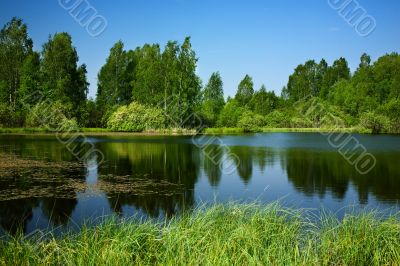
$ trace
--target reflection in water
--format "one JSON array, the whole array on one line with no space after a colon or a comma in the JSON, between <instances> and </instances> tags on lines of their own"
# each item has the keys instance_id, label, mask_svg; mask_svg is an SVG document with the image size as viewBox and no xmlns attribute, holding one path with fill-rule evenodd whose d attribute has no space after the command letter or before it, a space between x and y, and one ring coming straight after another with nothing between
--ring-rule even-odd
<instances>
[{"instance_id":1,"label":"reflection in water","mask_svg":"<svg viewBox=\"0 0 400 266\"><path fill-rule=\"evenodd\" d=\"M251 178L252 178L253 166L253 154L254 156L253 148L244 146L246 147L231 147L231 155L236 155L239 160L237 162L236 160L237 170L238 174L245 184L248 184ZM232 160L234 160L233 157Z\"/></svg>"},{"instance_id":2,"label":"reflection in water","mask_svg":"<svg viewBox=\"0 0 400 266\"><path fill-rule=\"evenodd\" d=\"M11 234L14 234L20 231L23 233L27 233L26 229L28 221L32 220L32 209L38 205L38 200L34 199L18 199L20 200L4 201L0 201L0 224L2 228Z\"/></svg>"},{"instance_id":3,"label":"reflection in water","mask_svg":"<svg viewBox=\"0 0 400 266\"><path fill-rule=\"evenodd\" d=\"M212 187L217 187L219 186L222 174L221 168L222 168L220 164L223 163L224 148L223 148L219 146L208 146L204 148L203 157L204 157L203 166L204 170L209 182Z\"/></svg>"},{"instance_id":4,"label":"reflection in water","mask_svg":"<svg viewBox=\"0 0 400 266\"><path fill-rule=\"evenodd\" d=\"M68 223L72 213L74 210L78 202L77 199L64 199L48 198L42 200L42 204L41 205L42 211L47 218L48 220L52 221L53 225L57 226L61 225L65 225Z\"/></svg>"},{"instance_id":5,"label":"reflection in water","mask_svg":"<svg viewBox=\"0 0 400 266\"><path fill-rule=\"evenodd\" d=\"M331 198L347 204L353 195L361 205L373 202L383 202L395 207L400 200L400 166L398 162L400 151L376 151L377 164L374 170L367 175L361 175L334 150L318 147L318 139L314 140L316 147L308 148L291 146L279 148L242 145L242 142L234 143L228 149L218 146L209 146L202 150L191 144L188 138L135 138L117 139L104 137L95 139L96 148L103 152L106 162L97 169L87 170L79 164L66 167L64 163L77 163L73 156L53 137L17 136L0 136L1 153L17 156L19 164L14 166L12 162L0 164L0 227L13 234L19 229L29 234L28 225L34 230L39 221L45 220L55 226L64 226L70 224L73 217L81 223L88 218L96 218L95 213L114 213L125 218L134 213L127 213L127 207L153 218L171 217L194 207L200 198L196 194L215 190L222 195L233 195L235 199L240 199L240 191L252 188L253 193L259 193L259 188L275 184L276 190L270 192L271 197L266 202L290 194L299 201L316 196L326 201ZM231 175L224 173L216 162L221 162L227 159L235 163L236 172ZM260 135L255 139L256 143L269 143L268 135ZM207 196L206 200L215 201L214 196ZM287 140L293 135L284 135ZM45 166L36 162L46 162ZM253 199L259 195L252 194ZM240 158L237 164L235 158Z\"/></svg>"},{"instance_id":6,"label":"reflection in water","mask_svg":"<svg viewBox=\"0 0 400 266\"><path fill-rule=\"evenodd\" d=\"M192 145L160 144L145 143L143 144L110 143L102 143L98 146L102 151L106 151L105 157L109 159L107 164L100 168L99 172L102 174L115 175L131 175L134 177L145 177L155 182L160 181L166 181L170 183L184 186L185 190L177 194L173 192L160 194L155 186L153 193L146 193L146 195L139 195L122 193L112 194L107 193L110 204L117 214L122 212L121 205L129 205L141 210L153 217L157 217L163 214L166 216L171 216L187 208L191 208L194 204L194 186L198 178L200 166L200 155L198 150Z\"/></svg>"}]
</instances>

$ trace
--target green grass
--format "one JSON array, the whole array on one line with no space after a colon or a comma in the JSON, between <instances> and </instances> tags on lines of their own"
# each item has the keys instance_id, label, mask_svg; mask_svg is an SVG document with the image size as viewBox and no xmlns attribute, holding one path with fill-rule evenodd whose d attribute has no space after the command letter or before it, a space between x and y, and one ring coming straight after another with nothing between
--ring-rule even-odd
<instances>
[{"instance_id":1,"label":"green grass","mask_svg":"<svg viewBox=\"0 0 400 266\"><path fill-rule=\"evenodd\" d=\"M340 133L345 132L352 133L356 133L359 131L354 128L263 128L259 131L264 132L306 132L304 133L311 132L331 132Z\"/></svg>"},{"instance_id":2,"label":"green grass","mask_svg":"<svg viewBox=\"0 0 400 266\"><path fill-rule=\"evenodd\" d=\"M207 128L204 130L204 134L241 134L245 133L245 130L241 128Z\"/></svg>"},{"instance_id":3,"label":"green grass","mask_svg":"<svg viewBox=\"0 0 400 266\"><path fill-rule=\"evenodd\" d=\"M52 132L48 129L46 128L1 128L0 126L0 134L9 134L26 133L48 133Z\"/></svg>"},{"instance_id":4,"label":"green grass","mask_svg":"<svg viewBox=\"0 0 400 266\"><path fill-rule=\"evenodd\" d=\"M339 132L357 133L364 134L371 134L370 130L359 128L345 128L341 129L333 128L332 129L328 128L260 128L262 129L253 130L252 133L271 133L275 132L279 133L292 132ZM129 132L116 132L109 129L103 128L81 128L79 132L86 133L98 133L102 134L113 133L121 133L142 134L177 135L191 135L196 134L195 130L179 128L175 129L165 129L153 130L142 132L135 133ZM41 133L55 133L50 130L46 128L0 128L0 134L18 134ZM247 132L242 128L206 128L203 133L212 135L235 134L243 134Z\"/></svg>"},{"instance_id":5,"label":"green grass","mask_svg":"<svg viewBox=\"0 0 400 266\"><path fill-rule=\"evenodd\" d=\"M191 129L178 128L151 130L146 131L142 132L118 132L105 128L80 128L79 131L81 133L105 134L119 133L130 134L135 134L152 135L150 134L159 135L193 135L197 133L195 130ZM41 133L55 133L55 132L47 128L0 128L0 134L18 134Z\"/></svg>"},{"instance_id":6,"label":"green grass","mask_svg":"<svg viewBox=\"0 0 400 266\"><path fill-rule=\"evenodd\" d=\"M84 227L80 233L66 235L61 238L49 237L45 240L38 238L27 238L19 237L0 243L0 265L126 265L130 264L143 265L294 265L400 265L400 224L399 215L383 219L375 213L348 215L340 221L333 216L322 215L317 222L309 218L315 217L303 211L285 209L276 204L263 207L255 204L246 205L230 204L200 209L184 216L162 223L151 221L141 223L130 221L109 220L94 228Z\"/></svg>"},{"instance_id":7,"label":"green grass","mask_svg":"<svg viewBox=\"0 0 400 266\"><path fill-rule=\"evenodd\" d=\"M275 133L298 132L305 133L330 132L340 133L344 132L353 133L370 134L372 132L358 128L261 128L250 131L253 133ZM204 134L242 134L246 131L242 128L208 128L204 130Z\"/></svg>"}]
</instances>

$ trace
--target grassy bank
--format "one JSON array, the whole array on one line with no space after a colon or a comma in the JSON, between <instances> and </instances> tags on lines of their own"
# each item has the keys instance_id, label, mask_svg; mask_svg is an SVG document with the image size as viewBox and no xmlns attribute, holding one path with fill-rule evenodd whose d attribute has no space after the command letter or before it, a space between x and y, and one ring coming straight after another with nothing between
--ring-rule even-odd
<instances>
[{"instance_id":1,"label":"grassy bank","mask_svg":"<svg viewBox=\"0 0 400 266\"><path fill-rule=\"evenodd\" d=\"M397 265L400 261L400 221L398 216L384 219L379 218L376 214L371 213L348 215L340 222L332 216L325 216L314 222L306 218L311 216L301 212L281 208L277 204L264 207L254 205L218 205L205 210L198 210L190 215L164 223L149 222L141 223L111 220L91 229L84 227L80 233L67 235L62 238L35 239L16 238L0 244L0 265L34 265L38 264L75 265L122 265L133 264L146 265L150 264L173 265L254 265L258 264L273 265Z\"/></svg>"},{"instance_id":2,"label":"grassy bank","mask_svg":"<svg viewBox=\"0 0 400 266\"><path fill-rule=\"evenodd\" d=\"M344 132L349 133L353 133L370 134L370 131L358 128L261 128L259 129L251 130L251 133L281 133L292 132L307 133L330 132L340 133ZM208 128L204 130L204 134L242 134L246 132L244 128Z\"/></svg>"},{"instance_id":3,"label":"grassy bank","mask_svg":"<svg viewBox=\"0 0 400 266\"><path fill-rule=\"evenodd\" d=\"M242 128L207 128L201 133L209 135L237 134L252 133L280 133L293 132L306 133L329 132L335 132L340 133L344 132L349 133L372 134L370 130L356 128L344 128L340 129L336 128L328 129L330 128L263 128L255 130L248 132ZM192 129L168 129L152 130L141 132L116 132L109 129L101 128L82 128L78 131L82 133L99 134L108 134L119 133L135 135L193 135L197 133L197 131ZM0 134L10 134L51 133L55 132L51 130L46 128L0 128Z\"/></svg>"},{"instance_id":4,"label":"grassy bank","mask_svg":"<svg viewBox=\"0 0 400 266\"><path fill-rule=\"evenodd\" d=\"M103 128L81 128L77 131L81 133L86 133L95 135L98 134L102 135L106 134L118 134L141 135L192 135L196 134L196 131L191 129L183 129L179 128L175 129L169 129L151 130L140 132L119 132L113 131L109 129ZM0 134L51 134L56 132L47 128L0 128Z\"/></svg>"}]
</instances>

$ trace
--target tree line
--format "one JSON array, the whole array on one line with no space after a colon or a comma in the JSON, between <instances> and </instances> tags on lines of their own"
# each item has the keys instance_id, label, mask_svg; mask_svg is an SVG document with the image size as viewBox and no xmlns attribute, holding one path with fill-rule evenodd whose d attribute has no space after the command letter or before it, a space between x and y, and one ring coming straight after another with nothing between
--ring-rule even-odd
<instances>
[{"instance_id":1,"label":"tree line","mask_svg":"<svg viewBox=\"0 0 400 266\"><path fill-rule=\"evenodd\" d=\"M78 65L79 58L69 33L57 33L50 36L40 52L33 51L33 40L29 37L27 25L20 19L14 18L0 30L0 126L5 127L53 127L59 124L80 127L103 127L118 131L138 131L178 127L191 128L201 123L203 127L235 127L250 131L255 131L265 127L288 128L331 127L336 126L326 116L335 117L341 121L343 127L356 127L376 133L385 132L400 132L400 56L396 53L386 54L373 63L369 55L363 53L357 70L352 73L345 58L339 58L330 65L323 59L319 62L310 60L296 67L280 96L269 90L263 85L256 91L251 75L246 75L238 86L236 95L225 100L220 72L214 72L204 86L196 73L198 59L192 47L190 37L185 38L182 43L170 40L163 48L158 44L149 44L133 49L125 49L123 41L119 41L111 48L105 63L99 72L96 99L88 99L88 86L86 65ZM311 116L306 111L316 102L324 110ZM43 119L49 112L59 114L53 118ZM40 91L41 99L31 96ZM189 119L194 113L198 119L194 121Z\"/></svg>"}]
</instances>

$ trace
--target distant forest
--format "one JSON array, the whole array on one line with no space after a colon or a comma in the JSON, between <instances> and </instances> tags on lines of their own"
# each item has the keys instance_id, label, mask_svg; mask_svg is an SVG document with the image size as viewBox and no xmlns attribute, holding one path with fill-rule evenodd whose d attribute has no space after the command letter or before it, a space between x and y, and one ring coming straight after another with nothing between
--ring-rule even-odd
<instances>
[{"instance_id":1,"label":"distant forest","mask_svg":"<svg viewBox=\"0 0 400 266\"><path fill-rule=\"evenodd\" d=\"M47 127L108 128L115 131L137 132L178 127L191 128L199 126L188 118L195 114L202 126L213 127L241 128L247 131L256 131L263 128L330 128L338 126L325 116L336 117L344 128L357 128L374 133L400 133L400 57L398 53L386 54L373 63L369 55L363 53L357 70L352 73L345 58L339 58L330 65L324 60L318 62L311 60L297 66L279 96L264 86L256 90L250 75L246 75L238 86L235 97L225 100L222 79L218 71L213 73L205 85L196 74L197 58L188 36L182 43L170 40L162 50L160 44L148 44L128 51L121 40L112 47L103 67L98 74L98 87L96 99L88 99L88 86L86 65L78 65L78 55L69 33L57 33L50 36L40 52L33 51L33 40L29 37L27 25L20 19L14 18L2 28L0 35L0 127ZM318 115L307 116L307 107L316 103L322 108ZM56 114L49 118L49 114Z\"/></svg>"}]
</instances>

